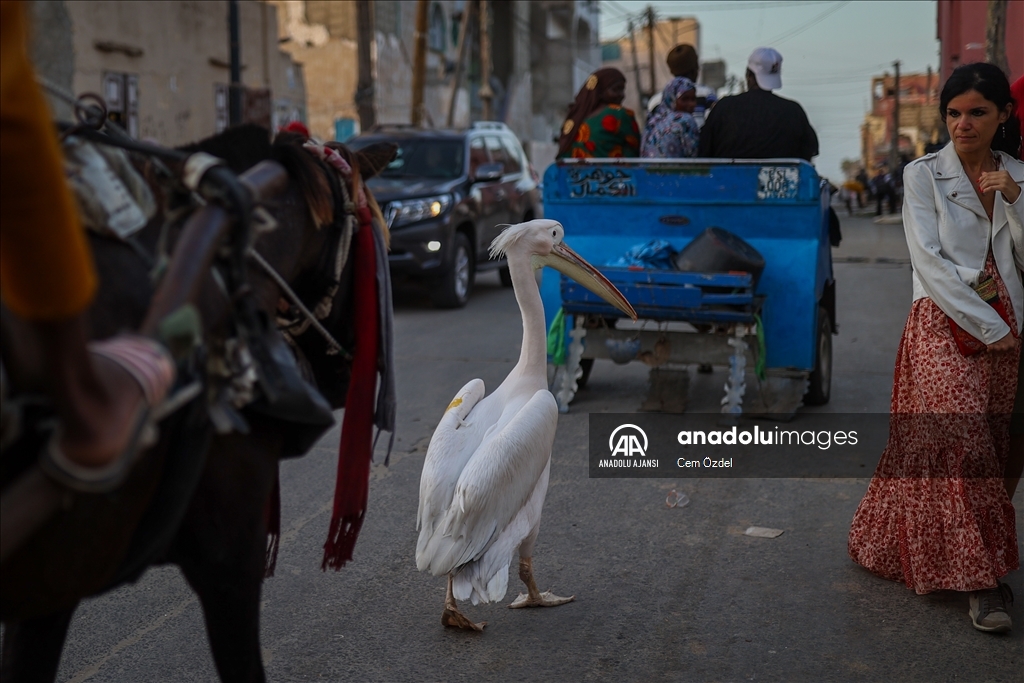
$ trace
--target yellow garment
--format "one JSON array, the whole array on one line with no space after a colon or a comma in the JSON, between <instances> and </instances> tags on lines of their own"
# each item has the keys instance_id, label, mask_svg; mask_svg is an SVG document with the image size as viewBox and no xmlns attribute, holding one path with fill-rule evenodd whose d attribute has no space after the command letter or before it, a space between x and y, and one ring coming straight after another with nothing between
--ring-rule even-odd
<instances>
[{"instance_id":1,"label":"yellow garment","mask_svg":"<svg viewBox=\"0 0 1024 683\"><path fill-rule=\"evenodd\" d=\"M56 320L74 316L86 308L94 296L97 280L85 236L80 226L75 203L66 184L60 154L47 104L35 80L27 49L27 29L24 3L4 0L0 4L0 296L7 307L20 317L33 320Z\"/></svg>"}]
</instances>

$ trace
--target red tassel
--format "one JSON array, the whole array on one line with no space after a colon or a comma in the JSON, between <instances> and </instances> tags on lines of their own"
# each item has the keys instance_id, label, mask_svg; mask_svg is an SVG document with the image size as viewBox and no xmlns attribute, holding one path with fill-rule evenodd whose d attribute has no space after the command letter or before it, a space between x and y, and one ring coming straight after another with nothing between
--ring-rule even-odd
<instances>
[{"instance_id":1,"label":"red tassel","mask_svg":"<svg viewBox=\"0 0 1024 683\"><path fill-rule=\"evenodd\" d=\"M376 259L370 211L363 207L358 209L360 227L353 240L353 255L354 318L357 322L352 367L341 434L336 485L329 535L324 547L322 569L339 569L352 559L353 551L367 507L370 467L372 456L372 433L377 377L378 323L378 300L376 284Z\"/></svg>"},{"instance_id":2,"label":"red tassel","mask_svg":"<svg viewBox=\"0 0 1024 683\"><path fill-rule=\"evenodd\" d=\"M265 578L273 576L276 566L276 562L279 548L281 515L280 514L280 486L279 473L275 477L274 486L267 504L265 513L268 542L265 558Z\"/></svg>"}]
</instances>

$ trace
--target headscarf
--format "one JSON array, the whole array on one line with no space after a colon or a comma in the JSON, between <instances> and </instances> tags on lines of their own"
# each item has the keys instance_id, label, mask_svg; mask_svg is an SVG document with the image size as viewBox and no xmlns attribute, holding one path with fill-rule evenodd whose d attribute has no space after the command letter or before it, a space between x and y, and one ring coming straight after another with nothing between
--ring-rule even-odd
<instances>
[{"instance_id":1,"label":"headscarf","mask_svg":"<svg viewBox=\"0 0 1024 683\"><path fill-rule=\"evenodd\" d=\"M607 89L621 83L625 83L626 79L622 72L614 68L602 68L591 74L576 96L575 100L569 109L566 119L563 124L559 141L559 156L566 154L574 141L578 127L585 119L591 113L601 104L606 102L602 99Z\"/></svg>"},{"instance_id":2,"label":"headscarf","mask_svg":"<svg viewBox=\"0 0 1024 683\"><path fill-rule=\"evenodd\" d=\"M693 81L685 77L676 77L664 88L661 101L650 114L645 125L645 129L650 129L655 127L676 111L674 110L676 98L680 95L690 90L695 90L696 86Z\"/></svg>"}]
</instances>

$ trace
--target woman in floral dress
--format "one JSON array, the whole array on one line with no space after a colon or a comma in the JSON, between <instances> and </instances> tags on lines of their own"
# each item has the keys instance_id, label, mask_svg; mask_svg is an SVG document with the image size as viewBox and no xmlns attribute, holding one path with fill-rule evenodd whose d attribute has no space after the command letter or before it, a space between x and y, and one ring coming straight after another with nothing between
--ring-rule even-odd
<instances>
[{"instance_id":1,"label":"woman in floral dress","mask_svg":"<svg viewBox=\"0 0 1024 683\"><path fill-rule=\"evenodd\" d=\"M557 158L598 158L638 157L639 153L640 135L632 110L620 106L625 97L625 76L615 68L603 68L591 74L571 105L562 129Z\"/></svg>"},{"instance_id":2,"label":"woman in floral dress","mask_svg":"<svg viewBox=\"0 0 1024 683\"><path fill-rule=\"evenodd\" d=\"M664 89L661 101L648 117L641 142L641 157L652 158L681 158L696 157L698 149L701 130L692 114L696 106L696 85L687 77L675 77Z\"/></svg>"},{"instance_id":3,"label":"woman in floral dress","mask_svg":"<svg viewBox=\"0 0 1024 683\"><path fill-rule=\"evenodd\" d=\"M1015 394L1024 291L1018 271L1024 264L1024 164L1006 152L1019 145L1020 133L1006 76L994 65L980 63L961 66L949 77L940 97L940 111L952 140L944 149L911 162L905 169L903 219L913 267L914 300L899 347L895 368L888 444L852 523L848 545L851 558L874 573L904 583L920 594L941 590L969 592L969 613L975 628L995 633L1011 629L1007 605L1013 594L999 579L1019 566L1014 510L1002 481L1009 448L1009 418ZM997 300L978 292L998 293Z\"/></svg>"}]
</instances>

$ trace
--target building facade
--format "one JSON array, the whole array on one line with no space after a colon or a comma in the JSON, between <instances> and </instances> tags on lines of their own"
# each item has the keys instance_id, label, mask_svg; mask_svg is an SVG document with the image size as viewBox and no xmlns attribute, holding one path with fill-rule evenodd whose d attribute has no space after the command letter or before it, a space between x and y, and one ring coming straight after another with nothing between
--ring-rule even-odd
<instances>
[{"instance_id":1,"label":"building facade","mask_svg":"<svg viewBox=\"0 0 1024 683\"><path fill-rule=\"evenodd\" d=\"M227 127L230 85L228 7L227 0L148 2L34 0L33 56L40 74L56 86L71 93L96 92L105 99L109 117L121 123L133 137L153 139L165 145L180 145L212 135ZM305 118L306 98L302 68L278 48L276 8L255 0L239 0L239 15L243 118L271 127ZM51 97L58 117L70 118L69 106Z\"/></svg>"},{"instance_id":2,"label":"building facade","mask_svg":"<svg viewBox=\"0 0 1024 683\"><path fill-rule=\"evenodd\" d=\"M988 4L987 0L937 0L937 37L940 42L940 77L943 84L957 65L985 61L986 49L986 33ZM1013 0L1007 3L1005 30L1005 47L1011 82L1024 74L1024 2Z\"/></svg>"},{"instance_id":3,"label":"building facade","mask_svg":"<svg viewBox=\"0 0 1024 683\"><path fill-rule=\"evenodd\" d=\"M901 74L899 89L898 153L912 159L923 155L928 145L942 141L945 128L938 111L940 84L938 74L929 70L925 73L915 73ZM865 117L862 127L862 164L869 172L888 163L891 149L895 101L895 79L893 75L885 74L871 78L871 110Z\"/></svg>"},{"instance_id":4,"label":"building facade","mask_svg":"<svg viewBox=\"0 0 1024 683\"><path fill-rule=\"evenodd\" d=\"M599 4L592 0L507 0L487 2L491 64L492 118L507 124L519 137L535 165L542 170L554 157L553 141L561 127L567 106L589 75L601 65L598 37ZM330 2L326 0L266 0L281 12L279 43L306 71L309 119L314 136L341 140L359 132L359 119L354 99L358 80L358 34L355 2ZM479 3L475 0L429 0L423 126L435 128L448 127L451 108L451 127L461 128L483 118ZM409 124L412 117L412 89L417 1L375 0L371 5L374 31L371 44L374 112L377 124ZM461 75L455 88L462 19L470 11Z\"/></svg>"}]
</instances>

